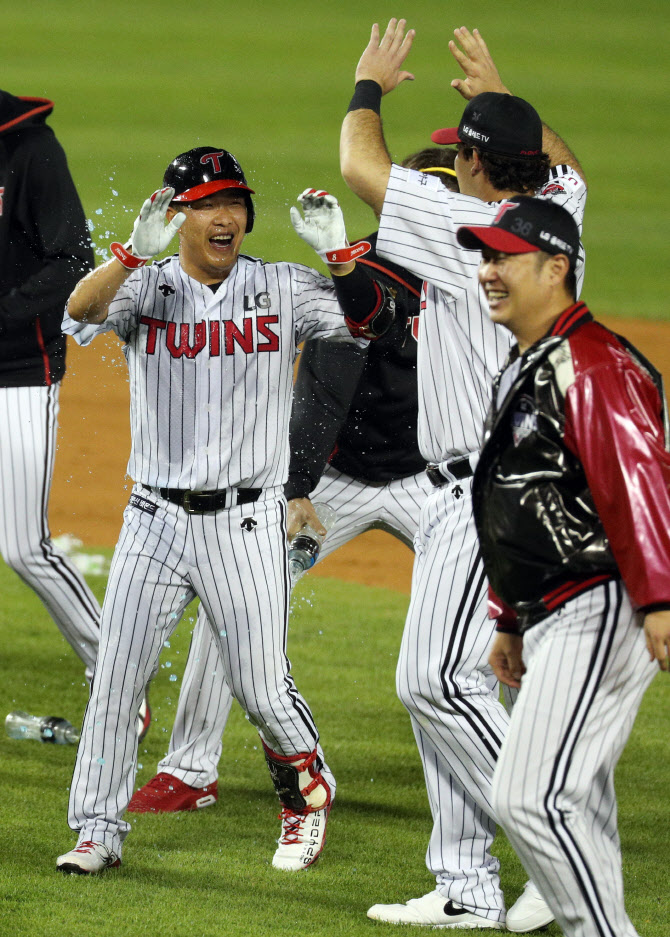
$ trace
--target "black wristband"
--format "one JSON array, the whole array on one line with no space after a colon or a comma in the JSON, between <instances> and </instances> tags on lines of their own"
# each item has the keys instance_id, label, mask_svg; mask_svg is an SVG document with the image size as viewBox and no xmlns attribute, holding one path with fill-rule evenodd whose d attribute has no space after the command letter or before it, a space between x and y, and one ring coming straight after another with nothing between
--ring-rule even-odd
<instances>
[{"instance_id":1,"label":"black wristband","mask_svg":"<svg viewBox=\"0 0 670 937\"><path fill-rule=\"evenodd\" d=\"M379 115L380 111L382 95L382 88L375 80L361 80L356 83L354 94L348 107L347 113L359 109L370 109Z\"/></svg>"}]
</instances>

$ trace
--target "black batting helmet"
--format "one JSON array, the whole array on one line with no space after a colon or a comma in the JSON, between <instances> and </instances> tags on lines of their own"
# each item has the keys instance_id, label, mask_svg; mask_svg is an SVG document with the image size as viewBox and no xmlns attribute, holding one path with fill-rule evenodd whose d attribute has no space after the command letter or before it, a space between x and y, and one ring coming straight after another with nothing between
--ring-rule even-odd
<instances>
[{"instance_id":1,"label":"black batting helmet","mask_svg":"<svg viewBox=\"0 0 670 937\"><path fill-rule=\"evenodd\" d=\"M246 233L251 232L254 222L255 212L251 196L255 192L247 184L243 171L234 156L226 150L205 146L194 148L176 157L169 165L164 173L163 186L175 188L174 202L192 202L218 191L230 188L243 189L247 205L247 220Z\"/></svg>"}]
</instances>

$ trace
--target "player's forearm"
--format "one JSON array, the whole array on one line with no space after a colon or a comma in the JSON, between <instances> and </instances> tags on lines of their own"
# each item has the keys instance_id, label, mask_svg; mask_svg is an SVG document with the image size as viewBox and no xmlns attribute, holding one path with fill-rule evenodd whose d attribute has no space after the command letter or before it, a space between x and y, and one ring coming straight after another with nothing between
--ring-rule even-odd
<instances>
[{"instance_id":1,"label":"player's forearm","mask_svg":"<svg viewBox=\"0 0 670 937\"><path fill-rule=\"evenodd\" d=\"M349 343L340 343L319 339L306 342L301 355L294 391L289 433L291 454L288 477L284 492L287 500L308 497L315 488L336 445L338 436L346 420L365 365L368 350Z\"/></svg>"},{"instance_id":2,"label":"player's forearm","mask_svg":"<svg viewBox=\"0 0 670 937\"><path fill-rule=\"evenodd\" d=\"M584 171L576 157L567 145L563 139L559 136L547 125L543 122L543 151L549 155L551 166L568 165L586 182Z\"/></svg>"},{"instance_id":3,"label":"player's forearm","mask_svg":"<svg viewBox=\"0 0 670 937\"><path fill-rule=\"evenodd\" d=\"M67 307L67 311L70 317L76 321L92 324L98 324L104 322L107 317L109 306L120 288L132 271L123 266L117 259L113 258L90 273L78 283L71 295Z\"/></svg>"},{"instance_id":4,"label":"player's forearm","mask_svg":"<svg viewBox=\"0 0 670 937\"><path fill-rule=\"evenodd\" d=\"M339 304L344 312L347 325L354 336L361 336L373 341L385 334L392 325L395 315L395 304L391 293L374 279L370 278L364 269L356 265L354 271L348 275L337 277L333 279Z\"/></svg>"},{"instance_id":5,"label":"player's forearm","mask_svg":"<svg viewBox=\"0 0 670 937\"><path fill-rule=\"evenodd\" d=\"M380 115L369 109L358 109L349 112L344 119L341 132L340 151L341 172L345 181L351 190L371 207L377 214L381 214L391 169L392 162L384 140Z\"/></svg>"}]
</instances>

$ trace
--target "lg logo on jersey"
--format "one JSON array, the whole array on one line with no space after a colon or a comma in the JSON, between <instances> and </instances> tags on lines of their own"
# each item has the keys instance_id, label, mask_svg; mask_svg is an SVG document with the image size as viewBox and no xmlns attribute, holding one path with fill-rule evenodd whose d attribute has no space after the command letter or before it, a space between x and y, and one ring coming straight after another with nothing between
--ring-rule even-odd
<instances>
[{"instance_id":1,"label":"lg logo on jersey","mask_svg":"<svg viewBox=\"0 0 670 937\"><path fill-rule=\"evenodd\" d=\"M231 320L221 321L199 322L192 328L189 323L166 322L150 316L142 316L140 322L148 327L146 346L146 353L154 356L159 335L164 336L168 352L174 358L184 357L191 359L208 347L210 357L217 357L222 354L233 355L237 349L248 355L257 352L277 352L279 348L279 335L270 327L278 322L278 316L274 315L258 316L254 318L248 317L243 318L241 328Z\"/></svg>"},{"instance_id":2,"label":"lg logo on jersey","mask_svg":"<svg viewBox=\"0 0 670 937\"><path fill-rule=\"evenodd\" d=\"M271 305L270 294L266 292L259 292L254 297L246 295L244 296L243 307L244 311L251 311L257 308L268 309Z\"/></svg>"}]
</instances>

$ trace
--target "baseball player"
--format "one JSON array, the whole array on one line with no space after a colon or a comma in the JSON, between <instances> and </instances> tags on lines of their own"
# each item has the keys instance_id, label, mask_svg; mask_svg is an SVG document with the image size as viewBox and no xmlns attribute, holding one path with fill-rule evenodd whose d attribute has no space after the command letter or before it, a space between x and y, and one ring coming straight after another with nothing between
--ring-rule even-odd
<instances>
[{"instance_id":1,"label":"baseball player","mask_svg":"<svg viewBox=\"0 0 670 937\"><path fill-rule=\"evenodd\" d=\"M48 519L48 504L55 456L60 384L64 374L66 343L60 329L64 304L76 281L93 266L93 254L82 207L62 148L45 120L54 108L53 102L43 98L19 97L0 90L0 360L0 419L3 429L0 444L0 551L5 561L37 594L67 641L84 664L89 681L93 674L98 644L100 610L97 601L72 562L51 543Z\"/></svg>"},{"instance_id":2,"label":"baseball player","mask_svg":"<svg viewBox=\"0 0 670 937\"><path fill-rule=\"evenodd\" d=\"M463 247L482 251L479 278L489 300L491 318L511 331L517 341L495 383L473 487L473 509L499 631L491 653L491 664L501 681L521 688L495 771L492 805L524 864L545 897L566 937L634 937L638 934L625 912L613 773L631 729L641 698L655 671L654 660L666 671L670 654L670 462L667 409L660 374L631 344L594 321L585 303L576 301L574 272L579 251L579 230L568 212L550 202L522 197L513 199L491 226L466 226L457 233Z\"/></svg>"},{"instance_id":3,"label":"baseball player","mask_svg":"<svg viewBox=\"0 0 670 937\"><path fill-rule=\"evenodd\" d=\"M323 757L313 716L291 678L286 651L289 582L283 485L288 467L288 434L293 362L299 340L321 336L353 340L329 280L306 267L287 263L272 264L241 254L243 238L254 228L253 194L235 157L219 147L198 147L177 157L166 170L163 187L144 203L128 245L112 244L114 258L80 281L69 301L63 327L83 345L110 328L123 340L130 375L132 444L128 472L135 481L111 567L102 613L100 653L71 786L69 823L79 834L77 846L57 859L61 871L93 874L120 864L122 843L130 828L123 816L131 796L137 764L137 739L133 720L147 682L158 665L159 653L191 599L198 596L211 624L230 689L260 733L270 773L282 805L282 834L272 862L277 869L300 870L312 865L322 850L336 783ZM147 267L147 260L162 252L179 230L179 254ZM373 335L377 324L392 313L385 304L379 315L351 327Z\"/></svg>"},{"instance_id":4,"label":"baseball player","mask_svg":"<svg viewBox=\"0 0 670 937\"><path fill-rule=\"evenodd\" d=\"M401 69L413 40L413 30L405 34L405 20L392 20L381 40L376 24L356 71L357 86L342 128L341 153L344 179L381 217L377 247L381 256L399 262L424 281L417 364L419 385L419 446L435 488L423 506L416 543L411 600L397 669L398 695L409 711L423 764L434 823L426 861L436 880L436 890L404 904L374 905L367 913L373 919L430 926L502 929L505 925L505 907L499 883L499 862L489 853L496 826L491 794L493 772L509 719L498 699L498 683L487 661L493 630L487 615L485 577L472 513L471 487L491 385L509 347L509 334L491 321L473 257L459 245L455 234L461 224L484 224L505 209L500 201L515 194L544 195L566 206L581 227L586 189L578 163L563 142L541 122L534 108L507 91L479 34L456 30L462 48L450 44L467 77L453 83L468 101L458 128L436 131L433 142L458 145L455 166L461 194L450 193L426 176L392 165L381 130L381 96L412 75ZM530 929L547 923L554 917L534 885L529 887L507 916L508 929ZM576 275L581 282L583 263L580 254Z\"/></svg>"},{"instance_id":5,"label":"baseball player","mask_svg":"<svg viewBox=\"0 0 670 937\"><path fill-rule=\"evenodd\" d=\"M324 502L335 510L336 520L323 543L317 562L362 532L375 528L385 530L412 548L421 506L431 488L417 444L416 334L418 329L420 281L396 265L376 257L376 232L365 239L373 248L356 262L371 281L372 307L385 290L394 293L396 320L384 336L364 349L317 339L307 342L301 353L290 423L291 457L284 494L288 501L288 531L290 539L305 522L321 527L311 502ZM197 618L181 688L168 753L158 766L158 773L132 796L129 812L166 812L203 808L216 802L218 794L217 774L225 726L232 701L218 658L218 651L201 606ZM454 150L431 147L405 158L404 165L436 174L448 187L456 187L453 171ZM313 190L309 212L314 224L321 229L329 224L330 206Z\"/></svg>"}]
</instances>

